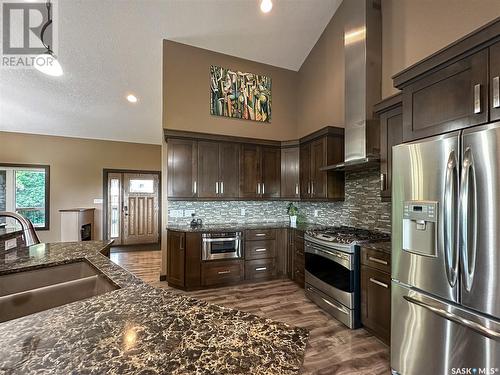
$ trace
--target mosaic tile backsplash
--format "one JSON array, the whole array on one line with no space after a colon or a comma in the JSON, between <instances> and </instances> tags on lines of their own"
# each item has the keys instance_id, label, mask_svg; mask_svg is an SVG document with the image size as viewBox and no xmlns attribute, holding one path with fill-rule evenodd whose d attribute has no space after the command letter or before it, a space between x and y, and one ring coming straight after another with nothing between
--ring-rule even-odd
<instances>
[{"instance_id":1,"label":"mosaic tile backsplash","mask_svg":"<svg viewBox=\"0 0 500 375\"><path fill-rule=\"evenodd\" d=\"M306 221L324 225L347 225L366 229L390 232L391 228L391 220L390 216L391 208L390 202L381 202L379 191L379 169L374 168L366 171L350 172L346 174L345 202L297 202L301 218ZM289 217L286 213L287 201L210 201L206 202L186 201L169 201L169 222L176 224L188 224L191 219L190 214L192 209L196 214L196 218L201 218L204 223L239 223L243 222L254 223L258 222L287 221ZM177 215L184 215L181 217L174 217Z\"/></svg>"}]
</instances>

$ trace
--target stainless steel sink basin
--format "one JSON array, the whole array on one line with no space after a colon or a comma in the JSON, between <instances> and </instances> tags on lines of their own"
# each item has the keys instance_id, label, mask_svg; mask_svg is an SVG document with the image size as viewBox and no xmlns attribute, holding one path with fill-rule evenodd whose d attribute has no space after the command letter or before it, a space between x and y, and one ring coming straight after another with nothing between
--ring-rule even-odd
<instances>
[{"instance_id":1,"label":"stainless steel sink basin","mask_svg":"<svg viewBox=\"0 0 500 375\"><path fill-rule=\"evenodd\" d=\"M119 288L104 275L85 261L81 261L73 263L0 276L0 322L3 322L73 302L102 294Z\"/></svg>"}]
</instances>

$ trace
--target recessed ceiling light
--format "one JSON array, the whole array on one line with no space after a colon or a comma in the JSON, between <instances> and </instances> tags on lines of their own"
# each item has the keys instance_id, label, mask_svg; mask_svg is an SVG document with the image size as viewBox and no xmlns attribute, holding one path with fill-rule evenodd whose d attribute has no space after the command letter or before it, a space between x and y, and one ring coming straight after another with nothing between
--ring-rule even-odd
<instances>
[{"instance_id":1,"label":"recessed ceiling light","mask_svg":"<svg viewBox=\"0 0 500 375\"><path fill-rule=\"evenodd\" d=\"M128 94L130 95L127 95L126 99L131 103L136 103L138 102L138 98L134 95L132 94Z\"/></svg>"},{"instance_id":2,"label":"recessed ceiling light","mask_svg":"<svg viewBox=\"0 0 500 375\"><path fill-rule=\"evenodd\" d=\"M264 13L268 13L272 10L273 4L271 0L262 0L260 6L261 11Z\"/></svg>"}]
</instances>

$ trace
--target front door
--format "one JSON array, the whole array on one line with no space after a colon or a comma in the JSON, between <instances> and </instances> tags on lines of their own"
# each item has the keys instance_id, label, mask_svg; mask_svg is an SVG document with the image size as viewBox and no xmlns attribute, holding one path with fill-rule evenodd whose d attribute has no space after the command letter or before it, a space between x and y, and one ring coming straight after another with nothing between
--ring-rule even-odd
<instances>
[{"instance_id":1,"label":"front door","mask_svg":"<svg viewBox=\"0 0 500 375\"><path fill-rule=\"evenodd\" d=\"M109 239L113 239L115 245L122 245L156 243L159 241L159 230L158 226L159 214L159 175L155 173L140 173L114 172L108 174L108 197L107 217L108 229L107 233Z\"/></svg>"}]
</instances>

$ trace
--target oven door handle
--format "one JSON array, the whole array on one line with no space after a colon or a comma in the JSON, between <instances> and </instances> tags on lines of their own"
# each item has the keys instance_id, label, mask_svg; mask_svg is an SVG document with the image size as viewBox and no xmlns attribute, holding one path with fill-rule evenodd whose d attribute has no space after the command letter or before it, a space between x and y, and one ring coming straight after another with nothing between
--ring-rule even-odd
<instances>
[{"instance_id":1,"label":"oven door handle","mask_svg":"<svg viewBox=\"0 0 500 375\"><path fill-rule=\"evenodd\" d=\"M325 303L339 311L345 314L349 314L349 310L345 307L343 306L339 306L335 303L326 299L319 294L313 289L309 287L307 287L307 290L312 293L316 295Z\"/></svg>"},{"instance_id":2,"label":"oven door handle","mask_svg":"<svg viewBox=\"0 0 500 375\"><path fill-rule=\"evenodd\" d=\"M337 256L333 253L322 249L308 243L307 243L305 247L305 252L308 253L313 254L324 257L341 265L350 270L354 270L354 267L350 260L341 258ZM307 264L306 267L307 269Z\"/></svg>"},{"instance_id":3,"label":"oven door handle","mask_svg":"<svg viewBox=\"0 0 500 375\"><path fill-rule=\"evenodd\" d=\"M220 242L235 241L239 241L242 239L238 237L232 237L230 238L204 238L203 237L202 242Z\"/></svg>"}]
</instances>

